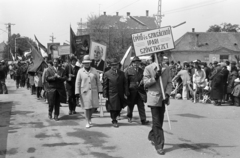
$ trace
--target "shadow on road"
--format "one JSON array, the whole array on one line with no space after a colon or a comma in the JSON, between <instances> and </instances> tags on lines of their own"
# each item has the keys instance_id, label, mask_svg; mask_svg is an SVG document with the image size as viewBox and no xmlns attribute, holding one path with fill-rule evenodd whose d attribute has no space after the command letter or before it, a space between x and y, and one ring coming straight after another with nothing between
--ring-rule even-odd
<instances>
[{"instance_id":1,"label":"shadow on road","mask_svg":"<svg viewBox=\"0 0 240 158\"><path fill-rule=\"evenodd\" d=\"M212 148L220 148L218 147L222 148L231 147L237 147L235 146L219 146L218 144L210 143L191 143L191 141L185 140L184 141L189 143L172 144L167 144L167 143L164 145L168 145L173 147L167 148L164 150L167 152L169 152L180 149L192 150L197 152L204 153L208 155L215 156L221 156L221 154L214 149Z\"/></svg>"},{"instance_id":2,"label":"shadow on road","mask_svg":"<svg viewBox=\"0 0 240 158\"><path fill-rule=\"evenodd\" d=\"M17 153L17 149L15 148L13 148L7 151L7 140L9 127L11 114L12 106L15 104L12 102L1 102L0 100L0 143L0 158L5 158L6 156L6 154L15 154Z\"/></svg>"}]
</instances>

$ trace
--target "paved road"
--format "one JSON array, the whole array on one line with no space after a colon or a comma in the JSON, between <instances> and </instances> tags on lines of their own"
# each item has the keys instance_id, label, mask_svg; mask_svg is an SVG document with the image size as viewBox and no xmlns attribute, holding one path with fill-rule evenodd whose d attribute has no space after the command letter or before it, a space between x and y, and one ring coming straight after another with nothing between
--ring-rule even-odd
<instances>
[{"instance_id":1,"label":"paved road","mask_svg":"<svg viewBox=\"0 0 240 158\"><path fill-rule=\"evenodd\" d=\"M38 101L35 95L30 95L30 91L25 88L21 88L16 90L14 80L7 79L7 84L9 91L9 95L0 95L0 158L52 158L56 157L61 158L152 158L162 157L169 158L216 158L221 157L240 158L240 108L233 106L223 106L219 107L208 104L194 104L189 101L175 100L171 100L171 104L169 107L169 112L172 126L172 130L169 130L168 123L165 117L164 125L166 142L165 147L166 154L163 156L158 155L153 147L147 139L147 136L151 126L142 126L139 119L137 109L135 109L134 116L134 122L130 125L125 117L127 109L123 109L122 118L119 122L120 128L112 128L109 113L105 113L103 117L99 117L99 114L94 114L93 122L94 126L90 129L86 129L82 109L77 108L78 114L70 116L68 114L68 108L65 103L61 109L60 120L57 122L47 119L47 113L48 105L42 101ZM151 120L150 110L146 108L147 118Z\"/></svg>"}]
</instances>

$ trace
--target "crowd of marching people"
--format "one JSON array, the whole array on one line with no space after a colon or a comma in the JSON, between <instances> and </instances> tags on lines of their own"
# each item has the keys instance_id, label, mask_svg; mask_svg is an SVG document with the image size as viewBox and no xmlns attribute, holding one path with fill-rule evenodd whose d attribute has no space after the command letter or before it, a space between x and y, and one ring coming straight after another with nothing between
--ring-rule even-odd
<instances>
[{"instance_id":1,"label":"crowd of marching people","mask_svg":"<svg viewBox=\"0 0 240 158\"><path fill-rule=\"evenodd\" d=\"M31 95L35 95L38 100L44 100L48 105L48 118L58 121L59 117L61 103L67 103L69 107L69 115L77 114L76 109L77 106L82 107L85 114L86 124L86 128L93 127L92 119L92 115L100 106L100 98L106 100L105 106L111 117L113 127L117 128L120 114L123 108L127 107L127 121L132 124L134 106L137 105L140 119L142 125L148 125L150 121L146 120L145 104L151 109L152 117L152 129L149 133L148 139L151 141L160 155L164 154L163 148L164 144L164 136L162 127L164 118L165 105L169 105L169 98L173 98L187 100L192 100L193 102L212 103L218 106L226 103L230 105L240 105L240 70L235 61L217 62L207 64L198 60L190 62L174 62L164 61L164 52L159 52L156 57L160 64L156 63L154 54L149 61L143 62L136 56L132 59L131 64L122 71L121 66L122 66L117 58L111 58L106 66L103 72L99 72L88 55L84 56L81 62L74 56L70 56L64 63L59 57L49 61L47 56L43 57L43 61L33 73L32 69L34 66L33 59L31 55L24 61L20 60L6 67L2 61L0 67L1 79L1 90L7 92L5 81L8 71L11 78L16 81L16 88L25 87L30 90ZM159 82L161 77L162 83Z\"/></svg>"}]
</instances>

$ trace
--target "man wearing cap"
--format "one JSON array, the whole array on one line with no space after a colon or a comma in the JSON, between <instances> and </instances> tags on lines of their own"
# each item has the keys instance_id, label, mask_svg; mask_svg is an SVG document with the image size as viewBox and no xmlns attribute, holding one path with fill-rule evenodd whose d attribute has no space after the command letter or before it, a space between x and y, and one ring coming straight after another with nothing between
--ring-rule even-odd
<instances>
[{"instance_id":1,"label":"man wearing cap","mask_svg":"<svg viewBox=\"0 0 240 158\"><path fill-rule=\"evenodd\" d=\"M92 60L91 65L91 67L93 67L97 69L98 71L102 71L102 72L104 71L105 61L102 59L103 55L103 48L99 46L95 46L94 51L94 60Z\"/></svg>"},{"instance_id":2,"label":"man wearing cap","mask_svg":"<svg viewBox=\"0 0 240 158\"><path fill-rule=\"evenodd\" d=\"M79 68L80 67L76 66L77 59L73 56L70 58L70 62L72 62L66 66L65 69L67 79L66 84L66 88L68 95L69 112L69 115L76 114L76 110L75 112L76 106L76 98L77 100L75 93L75 84L76 78Z\"/></svg>"},{"instance_id":3,"label":"man wearing cap","mask_svg":"<svg viewBox=\"0 0 240 158\"><path fill-rule=\"evenodd\" d=\"M103 78L103 97L108 99L107 103L107 105L110 112L112 121L113 127L117 128L118 126L117 122L118 124L117 118L119 115L122 108L124 108L125 100L124 95L128 94L127 93L127 82L124 73L119 68L119 60L116 59L116 58L112 58L114 59L111 59L110 64L111 69L104 73Z\"/></svg>"},{"instance_id":4,"label":"man wearing cap","mask_svg":"<svg viewBox=\"0 0 240 158\"><path fill-rule=\"evenodd\" d=\"M128 122L131 123L132 121L134 105L137 104L140 118L143 125L149 124L149 121L146 120L145 106L144 103L145 102L147 101L146 94L143 84L143 70L139 67L141 60L138 58L140 57L135 56L132 61L132 67L129 67L125 72L125 76L128 84L127 88L129 89L126 91L130 92L127 94L128 99L127 100L128 108L127 112Z\"/></svg>"},{"instance_id":5,"label":"man wearing cap","mask_svg":"<svg viewBox=\"0 0 240 158\"><path fill-rule=\"evenodd\" d=\"M82 107L85 111L86 124L86 128L89 128L91 125L92 127L92 120L91 122L92 114L94 109L99 107L99 101L98 97L99 92L102 92L102 86L99 79L99 74L96 69L90 66L91 62L89 55L85 55L82 62L83 66L84 67L80 69L77 74L75 85L75 93L78 98L80 98L81 103Z\"/></svg>"},{"instance_id":6,"label":"man wearing cap","mask_svg":"<svg viewBox=\"0 0 240 158\"><path fill-rule=\"evenodd\" d=\"M151 64L146 67L144 71L144 75L143 79L145 88L148 88L147 95L147 101L146 105L147 105L151 108L152 118L152 129L149 133L148 138L152 143L157 151L158 154L163 155L164 155L164 149L163 151L165 141L164 138L163 124L165 109L165 104L169 105L169 96L172 90L172 81L170 69L169 67L161 67L161 64L163 60L163 52L159 52L158 51L157 56L158 59L155 59L153 54L152 56L154 63ZM160 83L159 78L161 75L162 79L162 80L164 92L162 92ZM165 93L166 98L163 101L163 93ZM157 65L157 63L155 60L159 61L160 65ZM160 67L159 71L158 67Z\"/></svg>"}]
</instances>

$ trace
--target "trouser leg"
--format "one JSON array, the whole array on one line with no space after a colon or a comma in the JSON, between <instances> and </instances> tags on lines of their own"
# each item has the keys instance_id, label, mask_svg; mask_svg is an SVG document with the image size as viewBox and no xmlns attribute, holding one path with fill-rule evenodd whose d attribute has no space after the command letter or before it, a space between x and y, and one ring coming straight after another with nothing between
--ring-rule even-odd
<instances>
[{"instance_id":1,"label":"trouser leg","mask_svg":"<svg viewBox=\"0 0 240 158\"><path fill-rule=\"evenodd\" d=\"M110 113L112 121L112 123L117 123L118 122L117 119L118 114L119 116L120 111L119 110L115 111L111 110Z\"/></svg>"},{"instance_id":2,"label":"trouser leg","mask_svg":"<svg viewBox=\"0 0 240 158\"><path fill-rule=\"evenodd\" d=\"M127 112L127 116L128 118L132 118L133 114L134 104L130 104L132 105L128 105Z\"/></svg>"},{"instance_id":3,"label":"trouser leg","mask_svg":"<svg viewBox=\"0 0 240 158\"><path fill-rule=\"evenodd\" d=\"M138 106L138 110L141 121L146 121L146 117L145 106L142 100L138 97L137 106Z\"/></svg>"},{"instance_id":4,"label":"trouser leg","mask_svg":"<svg viewBox=\"0 0 240 158\"><path fill-rule=\"evenodd\" d=\"M5 80L1 81L0 80L0 84L2 89L2 94L8 94L8 90L6 84L5 85Z\"/></svg>"},{"instance_id":5,"label":"trouser leg","mask_svg":"<svg viewBox=\"0 0 240 158\"><path fill-rule=\"evenodd\" d=\"M73 106L73 96L71 94L68 98L69 110L69 112L73 112L74 111Z\"/></svg>"},{"instance_id":6,"label":"trouser leg","mask_svg":"<svg viewBox=\"0 0 240 158\"><path fill-rule=\"evenodd\" d=\"M154 142L156 150L161 149L163 149L164 145L164 132L162 127L164 118L165 106L164 104L162 107L155 107L151 108L152 117L152 121L153 125L152 124L152 129L149 133L148 139Z\"/></svg>"},{"instance_id":7,"label":"trouser leg","mask_svg":"<svg viewBox=\"0 0 240 158\"><path fill-rule=\"evenodd\" d=\"M55 93L56 93L55 101L54 110L54 114L55 116L59 116L60 106L60 97L59 92L56 91Z\"/></svg>"}]
</instances>

